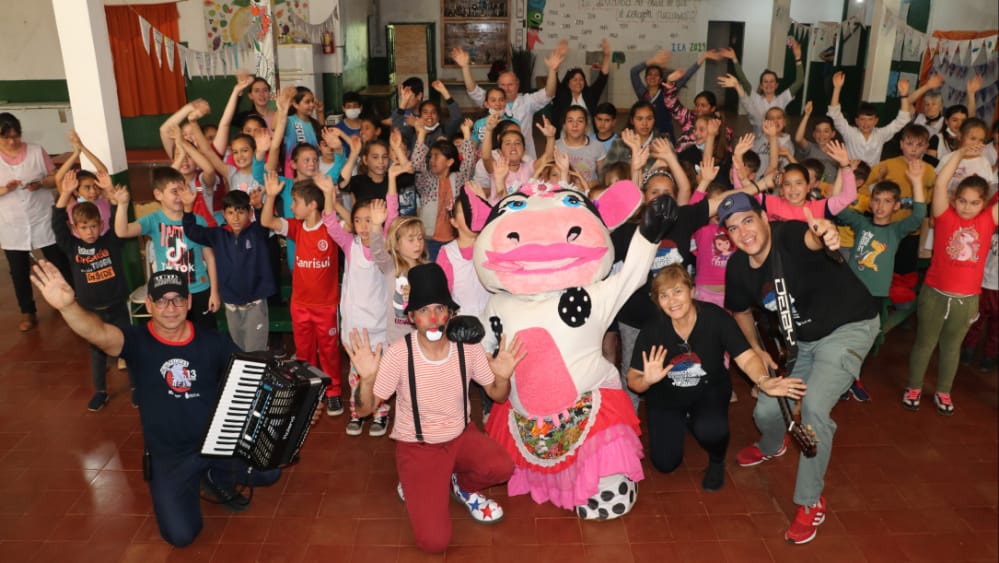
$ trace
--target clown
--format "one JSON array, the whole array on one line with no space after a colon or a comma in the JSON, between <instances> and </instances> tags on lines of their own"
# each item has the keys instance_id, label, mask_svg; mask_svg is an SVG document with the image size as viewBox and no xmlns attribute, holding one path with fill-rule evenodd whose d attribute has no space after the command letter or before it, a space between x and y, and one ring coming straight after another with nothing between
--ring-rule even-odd
<instances>
[{"instance_id":1,"label":"clown","mask_svg":"<svg viewBox=\"0 0 999 563\"><path fill-rule=\"evenodd\" d=\"M667 195L650 203L629 248L622 270L609 276L614 259L610 231L631 217L642 201L641 193L631 181L617 182L592 203L575 186L529 182L495 204L473 248L475 268L485 288L494 293L481 317L487 323L485 349L494 349L502 336L519 339L527 354L512 377L509 401L494 406L486 431L508 450L517 465L507 487L511 495L530 493L535 502L550 502L588 519L611 519L629 512L636 499L636 482L643 478L639 424L630 400L621 387L617 369L600 354L603 335L628 297L644 283L660 241L676 219L676 202Z\"/></svg>"}]
</instances>

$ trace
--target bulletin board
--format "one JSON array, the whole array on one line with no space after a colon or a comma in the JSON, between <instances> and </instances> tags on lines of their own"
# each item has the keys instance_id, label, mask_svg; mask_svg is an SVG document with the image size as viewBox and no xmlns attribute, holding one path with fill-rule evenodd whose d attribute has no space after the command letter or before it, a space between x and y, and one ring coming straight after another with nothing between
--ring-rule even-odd
<instances>
[{"instance_id":1,"label":"bulletin board","mask_svg":"<svg viewBox=\"0 0 999 563\"><path fill-rule=\"evenodd\" d=\"M539 36L543 44L551 48L562 39L567 39L571 49L599 50L602 37L608 37L616 50L633 51L652 51L664 49L674 52L704 52L705 41L703 16L699 19L700 8L706 5L708 0L546 0Z\"/></svg>"}]
</instances>

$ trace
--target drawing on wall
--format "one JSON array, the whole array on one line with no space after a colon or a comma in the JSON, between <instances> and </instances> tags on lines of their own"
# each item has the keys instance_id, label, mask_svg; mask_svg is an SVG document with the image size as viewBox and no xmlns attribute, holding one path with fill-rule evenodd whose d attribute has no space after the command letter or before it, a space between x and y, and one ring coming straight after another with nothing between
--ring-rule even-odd
<instances>
[{"instance_id":1,"label":"drawing on wall","mask_svg":"<svg viewBox=\"0 0 999 563\"><path fill-rule=\"evenodd\" d=\"M251 28L256 15L252 0L204 0L204 10L208 40L211 49L216 50L223 46L238 43ZM276 23L278 35L286 35L293 29L290 20L291 10L308 21L308 0L273 0L273 16Z\"/></svg>"},{"instance_id":2,"label":"drawing on wall","mask_svg":"<svg viewBox=\"0 0 999 563\"><path fill-rule=\"evenodd\" d=\"M562 39L568 39L571 49L598 50L602 38L606 37L626 51L643 50L655 46L666 49L672 44L703 40L688 37L697 19L700 5L705 0L546 0L528 0L528 45L532 50L537 42L552 47Z\"/></svg>"}]
</instances>

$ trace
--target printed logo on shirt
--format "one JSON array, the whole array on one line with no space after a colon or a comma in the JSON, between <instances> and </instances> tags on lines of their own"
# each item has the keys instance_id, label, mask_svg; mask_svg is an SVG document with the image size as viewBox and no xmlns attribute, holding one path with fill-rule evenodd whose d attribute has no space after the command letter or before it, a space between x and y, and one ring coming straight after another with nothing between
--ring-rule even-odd
<instances>
[{"instance_id":1,"label":"printed logo on shirt","mask_svg":"<svg viewBox=\"0 0 999 563\"><path fill-rule=\"evenodd\" d=\"M955 230L950 239L946 247L946 251L949 257L953 260L961 262L969 261L972 262L977 262L979 258L979 252L981 245L977 231L972 227L962 227Z\"/></svg>"},{"instance_id":2,"label":"printed logo on shirt","mask_svg":"<svg viewBox=\"0 0 999 563\"><path fill-rule=\"evenodd\" d=\"M320 239L317 244L318 251L325 252L329 249L329 244L327 240L323 239Z\"/></svg>"},{"instance_id":3,"label":"printed logo on shirt","mask_svg":"<svg viewBox=\"0 0 999 563\"><path fill-rule=\"evenodd\" d=\"M707 373L703 368L700 357L692 352L686 352L673 358L674 366L668 374L671 382L674 387L687 388L696 386L703 382Z\"/></svg>"},{"instance_id":4,"label":"printed logo on shirt","mask_svg":"<svg viewBox=\"0 0 999 563\"><path fill-rule=\"evenodd\" d=\"M168 394L178 398L195 398L200 395L197 393L190 393L194 383L197 379L197 375L195 370L189 368L189 362L182 359L172 359L165 362L160 368L160 372L170 390Z\"/></svg>"},{"instance_id":5,"label":"printed logo on shirt","mask_svg":"<svg viewBox=\"0 0 999 563\"><path fill-rule=\"evenodd\" d=\"M403 275L396 278L392 302L394 314L394 322L398 325L410 325L408 317L404 311L408 303L410 288L407 277Z\"/></svg>"},{"instance_id":6,"label":"printed logo on shirt","mask_svg":"<svg viewBox=\"0 0 999 563\"><path fill-rule=\"evenodd\" d=\"M657 250L650 271L653 276L661 269L672 264L679 263L683 264L683 257L674 241L668 239L664 239Z\"/></svg>"},{"instance_id":7,"label":"printed logo on shirt","mask_svg":"<svg viewBox=\"0 0 999 563\"><path fill-rule=\"evenodd\" d=\"M878 240L874 239L874 234L869 231L864 231L861 236L856 246L856 250L854 257L858 265L858 270L861 271L868 269L878 272L877 257L887 249L887 244Z\"/></svg>"},{"instance_id":8,"label":"printed logo on shirt","mask_svg":"<svg viewBox=\"0 0 999 563\"><path fill-rule=\"evenodd\" d=\"M719 230L712 240L712 255L711 262L713 267L723 268L727 266L727 262L734 252L734 249L731 240L726 231Z\"/></svg>"},{"instance_id":9,"label":"printed logo on shirt","mask_svg":"<svg viewBox=\"0 0 999 563\"><path fill-rule=\"evenodd\" d=\"M96 284L116 277L112 264L109 249L99 249L78 247L77 254L75 258L75 262L80 265L82 271L88 284Z\"/></svg>"},{"instance_id":10,"label":"printed logo on shirt","mask_svg":"<svg viewBox=\"0 0 999 563\"><path fill-rule=\"evenodd\" d=\"M194 261L194 249L190 249L184 236L183 225L174 225L160 224L160 245L164 250L165 261L159 269L172 270L186 274L188 285L192 285L205 281L199 278Z\"/></svg>"},{"instance_id":11,"label":"printed logo on shirt","mask_svg":"<svg viewBox=\"0 0 999 563\"><path fill-rule=\"evenodd\" d=\"M778 295L773 282L769 280L763 287L764 292L761 301L764 308L771 312L779 314L777 302ZM795 299L787 290L785 292L790 301L790 306L791 316L795 325L802 326L811 322L811 319L802 319L795 306Z\"/></svg>"}]
</instances>

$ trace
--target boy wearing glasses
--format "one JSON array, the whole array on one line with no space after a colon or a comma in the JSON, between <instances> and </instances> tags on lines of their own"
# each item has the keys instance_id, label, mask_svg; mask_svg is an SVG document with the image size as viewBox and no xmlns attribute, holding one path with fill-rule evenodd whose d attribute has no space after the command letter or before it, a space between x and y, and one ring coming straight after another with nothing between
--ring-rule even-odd
<instances>
[{"instance_id":1,"label":"boy wearing glasses","mask_svg":"<svg viewBox=\"0 0 999 563\"><path fill-rule=\"evenodd\" d=\"M105 323L77 303L73 290L51 263L42 260L33 270L31 280L52 307L59 311L72 330L108 355L124 357L135 376L136 392L147 459L144 467L161 536L173 546L183 547L193 542L203 527L199 488L232 512L247 510L250 500L235 489L236 485L267 486L277 481L281 470L255 471L239 459L214 459L201 456L199 450L218 398L220 380L236 348L230 339L214 330L201 328L186 319L192 300L184 273L174 270L162 270L151 275L147 287L146 304L152 319L143 326L115 325Z\"/></svg>"}]
</instances>

